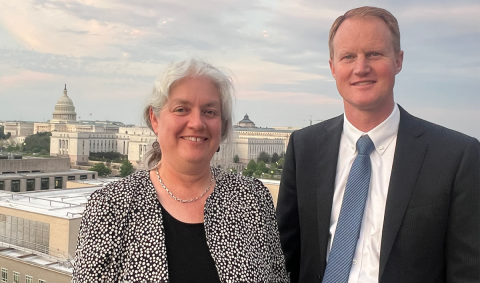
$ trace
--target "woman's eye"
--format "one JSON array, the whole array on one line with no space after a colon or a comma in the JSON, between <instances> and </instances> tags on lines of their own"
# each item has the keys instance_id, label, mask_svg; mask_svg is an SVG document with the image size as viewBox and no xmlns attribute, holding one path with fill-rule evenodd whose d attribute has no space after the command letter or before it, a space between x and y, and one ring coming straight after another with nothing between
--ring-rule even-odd
<instances>
[{"instance_id":1,"label":"woman's eye","mask_svg":"<svg viewBox=\"0 0 480 283\"><path fill-rule=\"evenodd\" d=\"M215 116L217 112L213 110L206 110L203 112L207 115L211 116Z\"/></svg>"}]
</instances>

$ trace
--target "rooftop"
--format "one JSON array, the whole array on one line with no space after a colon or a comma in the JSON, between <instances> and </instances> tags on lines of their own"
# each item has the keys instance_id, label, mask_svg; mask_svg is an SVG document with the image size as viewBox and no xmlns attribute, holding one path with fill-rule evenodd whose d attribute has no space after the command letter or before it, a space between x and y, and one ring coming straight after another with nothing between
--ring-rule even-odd
<instances>
[{"instance_id":1,"label":"rooftop","mask_svg":"<svg viewBox=\"0 0 480 283\"><path fill-rule=\"evenodd\" d=\"M120 179L121 178L101 178L97 179L78 180L73 182L77 188L54 190L36 191L15 193L13 192L0 192L0 207L5 207L57 217L68 219L80 218L85 210L85 206L92 193L107 183ZM26 175L37 175L42 173L23 174ZM83 185L83 187L77 187Z\"/></svg>"},{"instance_id":2,"label":"rooftop","mask_svg":"<svg viewBox=\"0 0 480 283\"><path fill-rule=\"evenodd\" d=\"M30 249L17 246L0 241L0 255L3 256L23 261L46 268L66 273L72 273L73 269L73 259L64 259L47 254L35 251Z\"/></svg>"}]
</instances>

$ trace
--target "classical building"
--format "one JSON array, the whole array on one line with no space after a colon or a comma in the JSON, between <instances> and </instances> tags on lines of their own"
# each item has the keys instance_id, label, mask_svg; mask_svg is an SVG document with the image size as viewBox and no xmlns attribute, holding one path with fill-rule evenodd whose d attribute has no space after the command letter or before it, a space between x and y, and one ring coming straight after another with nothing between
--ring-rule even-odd
<instances>
[{"instance_id":1,"label":"classical building","mask_svg":"<svg viewBox=\"0 0 480 283\"><path fill-rule=\"evenodd\" d=\"M239 171L243 170L251 159L256 160L261 152L267 152L270 156L276 153L280 155L285 152L291 132L299 128L287 127L282 127L281 129L271 128L260 128L256 127L254 122L246 114L242 120L237 123L233 128L233 136L231 140L221 143L220 152L215 154L212 160L212 165L224 168L233 168ZM235 163L233 158L238 155L239 162Z\"/></svg>"},{"instance_id":2,"label":"classical building","mask_svg":"<svg viewBox=\"0 0 480 283\"><path fill-rule=\"evenodd\" d=\"M255 128L255 123L249 119L249 117L247 113L242 120L238 122L237 126L239 127L246 128Z\"/></svg>"},{"instance_id":3,"label":"classical building","mask_svg":"<svg viewBox=\"0 0 480 283\"><path fill-rule=\"evenodd\" d=\"M87 165L90 152L118 152L128 156L129 161L137 168L143 167L143 160L146 153L151 149L151 145L156 139L154 134L148 127L126 126L122 122L104 121L76 121L75 108L72 101L68 96L66 86L62 97L58 100L53 113L53 119L45 123L35 123L34 132L51 131L50 156L68 156L74 165ZM231 139L222 143L220 152L215 154L212 161L212 165L224 168L234 168L238 171L242 171L250 159L255 159L263 151L271 155L285 152L289 137L294 128L284 128L280 129L270 128L258 128L247 114L233 128L233 135ZM235 155L239 158L239 162L234 162Z\"/></svg>"},{"instance_id":4,"label":"classical building","mask_svg":"<svg viewBox=\"0 0 480 283\"><path fill-rule=\"evenodd\" d=\"M156 139L154 133L146 127L129 126L117 121L78 121L73 102L68 95L66 85L62 94L55 105L51 120L43 123L26 122L20 125L17 121L15 133L32 133L33 126L33 133L46 132L51 132L50 156L69 157L73 165L87 165L89 154L93 152L118 152L127 156L135 167L139 168L143 166L143 159L147 151L151 149L151 145ZM279 128L258 128L247 113L243 119L234 125L232 138L222 143L220 152L215 154L212 161L212 165L224 168L234 168L240 172L251 159L256 159L262 151L271 155L275 153L280 154L286 151L287 144L291 133L298 128L283 127ZM234 162L235 155L239 158L239 162ZM15 125L8 126L13 129ZM5 126L10 122L4 122Z\"/></svg>"},{"instance_id":5,"label":"classical building","mask_svg":"<svg viewBox=\"0 0 480 283\"><path fill-rule=\"evenodd\" d=\"M53 118L50 122L50 123L54 123L75 122L77 119L77 115L75 111L75 107L72 100L68 97L67 92L66 83L65 86L62 97L60 97L55 106L53 114Z\"/></svg>"}]
</instances>

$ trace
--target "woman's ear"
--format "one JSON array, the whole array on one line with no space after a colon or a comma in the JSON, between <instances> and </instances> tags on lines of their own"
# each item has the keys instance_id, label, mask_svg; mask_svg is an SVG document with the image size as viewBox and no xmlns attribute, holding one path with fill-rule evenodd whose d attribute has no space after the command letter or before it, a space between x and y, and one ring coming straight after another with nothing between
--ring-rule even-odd
<instances>
[{"instance_id":1,"label":"woman's ear","mask_svg":"<svg viewBox=\"0 0 480 283\"><path fill-rule=\"evenodd\" d=\"M159 122L158 119L155 114L152 107L150 107L149 112L150 122L152 126L152 127L154 130L156 136L158 134L155 132L158 127Z\"/></svg>"}]
</instances>

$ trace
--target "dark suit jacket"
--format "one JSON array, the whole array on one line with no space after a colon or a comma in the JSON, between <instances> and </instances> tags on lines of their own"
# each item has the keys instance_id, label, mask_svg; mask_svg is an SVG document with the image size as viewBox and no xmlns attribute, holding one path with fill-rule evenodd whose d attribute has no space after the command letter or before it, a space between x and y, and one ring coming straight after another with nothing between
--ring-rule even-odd
<instances>
[{"instance_id":1,"label":"dark suit jacket","mask_svg":"<svg viewBox=\"0 0 480 283\"><path fill-rule=\"evenodd\" d=\"M391 283L466 282L480 282L480 144L478 140L412 116L400 107L400 122L385 211L379 266L379 282ZM343 128L343 115L295 132L291 135L286 155L277 205L277 219L287 266L293 282L321 282L325 270L331 211L340 139Z\"/></svg>"}]
</instances>

